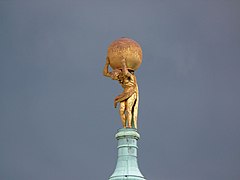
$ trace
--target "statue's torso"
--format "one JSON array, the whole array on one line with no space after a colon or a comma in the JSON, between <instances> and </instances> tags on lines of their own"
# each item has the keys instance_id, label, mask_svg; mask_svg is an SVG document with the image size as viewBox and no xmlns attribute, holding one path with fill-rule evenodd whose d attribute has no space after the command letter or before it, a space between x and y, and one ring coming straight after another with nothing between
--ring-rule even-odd
<instances>
[{"instance_id":1,"label":"statue's torso","mask_svg":"<svg viewBox=\"0 0 240 180\"><path fill-rule=\"evenodd\" d=\"M119 77L119 82L124 89L124 92L135 91L137 94L138 92L136 77L134 75L126 76L122 74Z\"/></svg>"}]
</instances>

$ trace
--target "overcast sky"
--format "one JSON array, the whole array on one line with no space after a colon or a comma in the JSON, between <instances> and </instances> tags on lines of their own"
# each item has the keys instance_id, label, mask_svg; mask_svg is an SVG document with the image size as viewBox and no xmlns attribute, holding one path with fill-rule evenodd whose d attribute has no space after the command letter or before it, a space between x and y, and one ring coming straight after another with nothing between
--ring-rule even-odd
<instances>
[{"instance_id":1,"label":"overcast sky","mask_svg":"<svg viewBox=\"0 0 240 180\"><path fill-rule=\"evenodd\" d=\"M139 143L139 165L142 172L148 180L240 180L240 174L240 9L240 0L111 0L107 1L99 0L92 1L70 0L0 0L0 180L107 180L115 168L117 150L114 135L121 126L118 110L113 107L113 98L122 92L120 85L116 82L102 76L108 44L120 37L129 37L137 41L143 48L143 63L136 73L140 92L140 105L138 123L141 136Z\"/></svg>"}]
</instances>

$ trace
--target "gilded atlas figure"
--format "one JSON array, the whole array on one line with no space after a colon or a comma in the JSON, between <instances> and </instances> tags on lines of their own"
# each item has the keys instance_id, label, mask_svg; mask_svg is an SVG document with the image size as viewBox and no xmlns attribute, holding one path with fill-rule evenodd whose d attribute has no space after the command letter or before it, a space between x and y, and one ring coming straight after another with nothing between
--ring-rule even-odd
<instances>
[{"instance_id":1,"label":"gilded atlas figure","mask_svg":"<svg viewBox=\"0 0 240 180\"><path fill-rule=\"evenodd\" d=\"M127 38L121 38L116 40L110 44L108 48L108 52L105 67L104 65L103 75L112 79L113 80L117 80L123 88L123 92L114 99L114 107L116 108L119 102L119 112L122 123L124 128L137 128L138 105L139 101L139 94L137 81L134 73L138 68L141 64L142 60L142 51L140 45L135 41L131 39ZM109 73L109 65L113 69Z\"/></svg>"}]
</instances>

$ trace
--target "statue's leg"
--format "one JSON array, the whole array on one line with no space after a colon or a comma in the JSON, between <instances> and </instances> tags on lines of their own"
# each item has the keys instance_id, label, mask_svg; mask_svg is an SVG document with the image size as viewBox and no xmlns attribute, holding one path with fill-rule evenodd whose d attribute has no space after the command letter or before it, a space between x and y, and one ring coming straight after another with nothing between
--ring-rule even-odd
<instances>
[{"instance_id":1,"label":"statue's leg","mask_svg":"<svg viewBox=\"0 0 240 180\"><path fill-rule=\"evenodd\" d=\"M121 101L123 102L120 102L119 111L120 116L122 121L123 127L126 128L126 122L125 109L126 105L125 107L125 101Z\"/></svg>"},{"instance_id":2,"label":"statue's leg","mask_svg":"<svg viewBox=\"0 0 240 180\"><path fill-rule=\"evenodd\" d=\"M137 124L138 110L139 97L137 95L136 101L133 108L133 120L134 126L137 130Z\"/></svg>"},{"instance_id":3,"label":"statue's leg","mask_svg":"<svg viewBox=\"0 0 240 180\"><path fill-rule=\"evenodd\" d=\"M135 93L127 99L126 104L126 113L127 125L128 123L127 127L132 128L132 112L134 103L136 99L136 93Z\"/></svg>"}]
</instances>

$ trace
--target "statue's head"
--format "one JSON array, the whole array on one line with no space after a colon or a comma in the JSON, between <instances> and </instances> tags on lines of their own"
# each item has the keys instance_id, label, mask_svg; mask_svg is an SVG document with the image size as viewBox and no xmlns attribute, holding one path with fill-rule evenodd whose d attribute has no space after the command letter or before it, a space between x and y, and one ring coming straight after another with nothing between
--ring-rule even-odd
<instances>
[{"instance_id":1,"label":"statue's head","mask_svg":"<svg viewBox=\"0 0 240 180\"><path fill-rule=\"evenodd\" d=\"M121 72L121 70L117 69L116 69L112 71L110 75L113 81L114 80L118 80L119 78L119 76Z\"/></svg>"}]
</instances>

